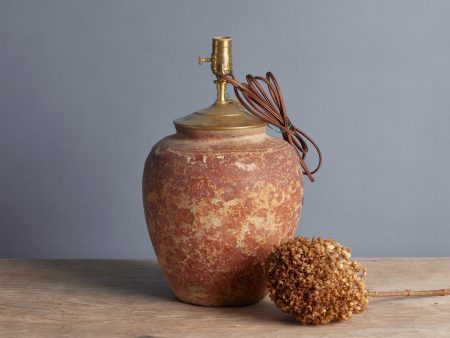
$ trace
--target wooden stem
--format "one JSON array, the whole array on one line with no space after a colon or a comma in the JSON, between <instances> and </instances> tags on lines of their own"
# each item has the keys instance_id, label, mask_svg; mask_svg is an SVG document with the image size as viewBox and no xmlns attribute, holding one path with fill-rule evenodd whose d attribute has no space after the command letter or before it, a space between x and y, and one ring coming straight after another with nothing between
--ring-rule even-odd
<instances>
[{"instance_id":1,"label":"wooden stem","mask_svg":"<svg viewBox=\"0 0 450 338\"><path fill-rule=\"evenodd\" d=\"M450 295L450 289L440 289L438 290L427 290L417 291L413 290L393 291L368 291L368 296L373 297L397 297L420 296L443 296Z\"/></svg>"}]
</instances>

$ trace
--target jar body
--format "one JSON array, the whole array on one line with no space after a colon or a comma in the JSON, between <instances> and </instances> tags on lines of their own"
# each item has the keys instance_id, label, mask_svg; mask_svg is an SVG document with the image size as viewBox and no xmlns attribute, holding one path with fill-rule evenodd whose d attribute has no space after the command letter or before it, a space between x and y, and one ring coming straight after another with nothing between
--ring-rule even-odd
<instances>
[{"instance_id":1,"label":"jar body","mask_svg":"<svg viewBox=\"0 0 450 338\"><path fill-rule=\"evenodd\" d=\"M297 153L286 141L266 135L264 126L245 130L218 131L179 130L176 134L166 137L153 147L146 161L143 178L143 197L145 213L149 234L162 270L173 292L180 300L190 303L209 306L235 306L255 303L264 296L266 284L263 265L266 257L273 247L293 237L301 212L303 192L303 181Z\"/></svg>"}]
</instances>

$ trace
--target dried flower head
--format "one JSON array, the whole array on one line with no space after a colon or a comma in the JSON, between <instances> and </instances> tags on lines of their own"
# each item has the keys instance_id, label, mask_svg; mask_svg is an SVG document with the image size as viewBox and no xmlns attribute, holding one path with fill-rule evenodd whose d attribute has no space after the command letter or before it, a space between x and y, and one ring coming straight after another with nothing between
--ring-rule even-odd
<instances>
[{"instance_id":1,"label":"dried flower head","mask_svg":"<svg viewBox=\"0 0 450 338\"><path fill-rule=\"evenodd\" d=\"M332 321L348 320L353 314L357 314L366 310L368 303L368 293L362 278L366 273L364 268L357 262L350 260L351 250L331 239L313 238L311 239L298 237L275 248L267 258L266 271L268 279L268 290L271 299L281 311L294 315L297 321L302 324L327 324Z\"/></svg>"}]
</instances>

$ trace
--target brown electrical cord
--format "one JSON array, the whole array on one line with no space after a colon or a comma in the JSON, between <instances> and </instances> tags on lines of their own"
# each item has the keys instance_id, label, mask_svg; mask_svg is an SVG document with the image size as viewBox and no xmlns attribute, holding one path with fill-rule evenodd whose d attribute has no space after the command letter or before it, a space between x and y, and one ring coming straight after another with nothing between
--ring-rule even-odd
<instances>
[{"instance_id":1,"label":"brown electrical cord","mask_svg":"<svg viewBox=\"0 0 450 338\"><path fill-rule=\"evenodd\" d=\"M274 76L271 72L267 72L266 77L247 75L246 77L247 83L239 83L232 74L228 77L220 78L233 86L235 94L240 103L246 108L248 112L265 122L280 129L284 140L288 142L296 149L299 156L300 163L303 169L303 174L307 175L311 182L314 182L313 174L319 170L322 162L322 155L318 146L308 135L292 124L287 114L282 94L279 85ZM316 150L319 158L317 166L314 170L310 170L305 162L305 158L308 151L308 146L305 139L311 143ZM268 93L264 89L262 84L267 85Z\"/></svg>"}]
</instances>

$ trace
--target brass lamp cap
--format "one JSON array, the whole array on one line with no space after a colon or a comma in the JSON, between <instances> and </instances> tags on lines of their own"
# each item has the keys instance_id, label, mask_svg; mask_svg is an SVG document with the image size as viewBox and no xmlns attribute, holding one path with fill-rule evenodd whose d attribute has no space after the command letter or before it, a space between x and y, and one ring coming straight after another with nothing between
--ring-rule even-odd
<instances>
[{"instance_id":1,"label":"brass lamp cap","mask_svg":"<svg viewBox=\"0 0 450 338\"><path fill-rule=\"evenodd\" d=\"M196 129L213 130L223 130L242 129L258 127L262 127L266 125L266 123L246 113L239 101L235 100L228 100L224 103L215 103L209 107L195 112L189 115L173 120L176 127Z\"/></svg>"}]
</instances>

